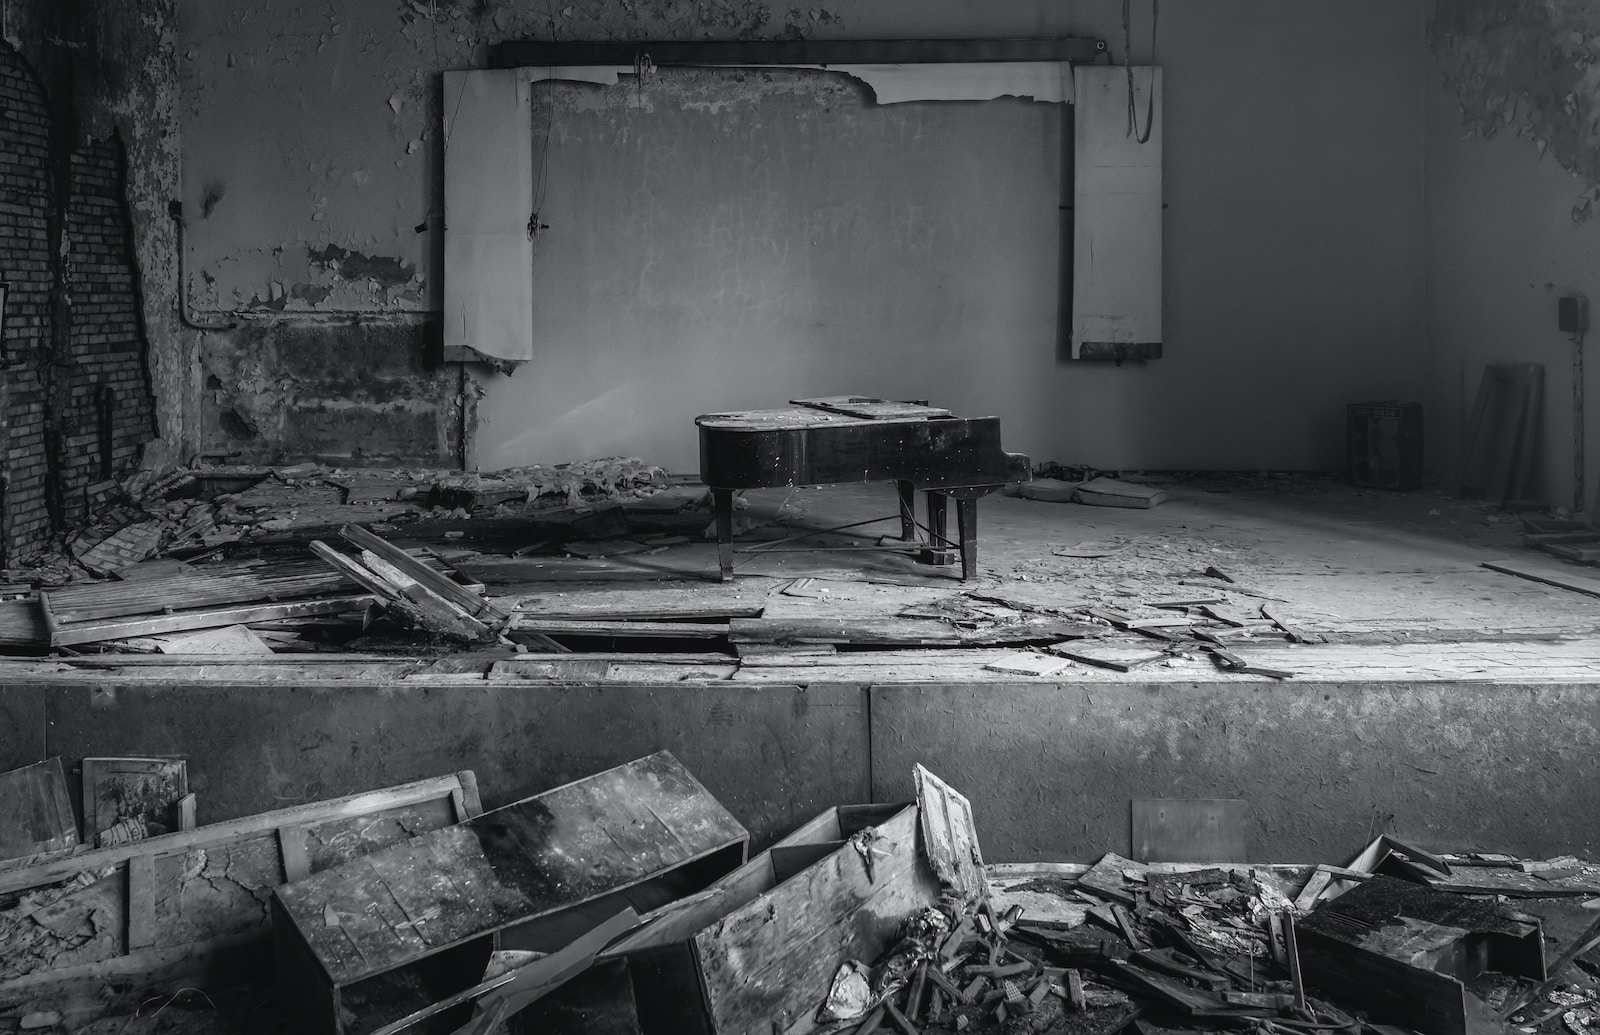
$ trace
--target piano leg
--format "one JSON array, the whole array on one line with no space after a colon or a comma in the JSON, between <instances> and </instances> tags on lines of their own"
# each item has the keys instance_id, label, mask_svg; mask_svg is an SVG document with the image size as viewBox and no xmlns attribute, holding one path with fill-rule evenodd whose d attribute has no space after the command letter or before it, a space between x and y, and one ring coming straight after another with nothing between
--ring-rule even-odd
<instances>
[{"instance_id":1,"label":"piano leg","mask_svg":"<svg viewBox=\"0 0 1600 1035\"><path fill-rule=\"evenodd\" d=\"M947 565L955 562L955 552L948 548L946 495L938 491L929 490L925 492L928 518L929 544L921 553L920 558L921 563L936 565Z\"/></svg>"},{"instance_id":2,"label":"piano leg","mask_svg":"<svg viewBox=\"0 0 1600 1035\"><path fill-rule=\"evenodd\" d=\"M710 488L713 497L721 582L731 582L733 578L733 489Z\"/></svg>"},{"instance_id":3,"label":"piano leg","mask_svg":"<svg viewBox=\"0 0 1600 1035\"><path fill-rule=\"evenodd\" d=\"M918 537L915 519L915 488L912 482L905 480L896 481L899 504L899 513L901 525L901 539L908 543L915 543Z\"/></svg>"},{"instance_id":4,"label":"piano leg","mask_svg":"<svg viewBox=\"0 0 1600 1035\"><path fill-rule=\"evenodd\" d=\"M977 572L977 497L964 497L957 499L957 518L963 581L972 578Z\"/></svg>"}]
</instances>

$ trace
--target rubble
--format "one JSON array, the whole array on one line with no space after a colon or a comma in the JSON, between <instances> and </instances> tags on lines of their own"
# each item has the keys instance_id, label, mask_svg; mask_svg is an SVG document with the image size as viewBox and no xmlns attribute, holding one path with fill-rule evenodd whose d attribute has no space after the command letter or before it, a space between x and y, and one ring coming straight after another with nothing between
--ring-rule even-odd
<instances>
[{"instance_id":1,"label":"rubble","mask_svg":"<svg viewBox=\"0 0 1600 1035\"><path fill-rule=\"evenodd\" d=\"M916 802L833 807L745 862L745 830L668 754L661 752L483 814L470 773L94 849L67 847L0 868L0 1023L52 1016L65 1024L175 981L215 981L219 960L265 937L270 902L281 1014L298 1016L299 1029L386 1035L428 1030L483 1034L522 1012L537 1031L578 1032L603 1012L611 1031L644 1032L665 1015L711 1035L752 1032L929 1035L1076 1035L1229 1029L1264 1035L1469 1035L1512 1021L1524 1032L1588 1033L1597 1014L1600 926L1577 902L1600 881L1600 868L1573 857L1531 861L1492 853L1435 855L1382 835L1342 866L1144 861L1106 852L1096 863L984 864L969 801L919 765ZM179 768L119 759L141 780ZM184 789L164 781L160 802ZM491 932L505 951L485 952ZM1508 901L1499 886L1528 893Z\"/></svg>"}]
</instances>

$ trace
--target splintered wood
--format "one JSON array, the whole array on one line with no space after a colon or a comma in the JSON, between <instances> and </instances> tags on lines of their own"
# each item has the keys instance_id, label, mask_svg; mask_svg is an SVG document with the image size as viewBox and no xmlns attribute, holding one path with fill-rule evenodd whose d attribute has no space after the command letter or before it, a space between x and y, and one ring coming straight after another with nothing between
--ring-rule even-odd
<instances>
[{"instance_id":1,"label":"splintered wood","mask_svg":"<svg viewBox=\"0 0 1600 1035\"><path fill-rule=\"evenodd\" d=\"M423 564L360 526L346 525L340 535L360 550L359 560L339 553L320 540L309 545L316 555L379 598L380 603L410 625L469 643L496 640L508 620L508 615L482 597Z\"/></svg>"},{"instance_id":2,"label":"splintered wood","mask_svg":"<svg viewBox=\"0 0 1600 1035\"><path fill-rule=\"evenodd\" d=\"M921 820L923 847L938 878L962 900L986 895L983 862L970 801L920 764L913 767L913 777Z\"/></svg>"}]
</instances>

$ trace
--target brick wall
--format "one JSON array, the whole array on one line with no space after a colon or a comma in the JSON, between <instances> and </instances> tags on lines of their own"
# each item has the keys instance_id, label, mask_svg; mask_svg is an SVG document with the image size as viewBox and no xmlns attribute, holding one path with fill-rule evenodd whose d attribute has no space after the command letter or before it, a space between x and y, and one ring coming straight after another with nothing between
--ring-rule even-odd
<instances>
[{"instance_id":1,"label":"brick wall","mask_svg":"<svg viewBox=\"0 0 1600 1035\"><path fill-rule=\"evenodd\" d=\"M154 435L153 403L148 379L136 273L131 259L130 226L124 203L122 150L116 142L81 144L70 153L70 186L62 212L55 210L50 111L39 83L13 49L0 43L0 279L9 283L0 374L0 557L13 564L40 550L61 527L86 518L85 488L106 476L121 477L137 458L140 444ZM60 218L63 261L52 266L49 242L52 217ZM60 335L53 312L71 315L68 333ZM51 288L59 290L66 305L52 309ZM52 512L52 491L60 505Z\"/></svg>"},{"instance_id":2,"label":"brick wall","mask_svg":"<svg viewBox=\"0 0 1600 1035\"><path fill-rule=\"evenodd\" d=\"M47 471L44 428L45 398L42 369L50 347L51 327L49 298L52 278L47 231L53 191L50 173L50 117L41 87L25 64L9 46L0 43L0 280L10 284L5 306L0 375L0 527L0 554L10 560L45 542L51 530L45 495Z\"/></svg>"},{"instance_id":3,"label":"brick wall","mask_svg":"<svg viewBox=\"0 0 1600 1035\"><path fill-rule=\"evenodd\" d=\"M95 143L78 148L71 157L71 190L66 217L67 260L71 278L72 320L69 364L63 372L65 404L57 414L64 454L56 470L64 491L65 520L71 524L87 517L84 488L110 475L121 476L138 458L140 445L154 434L153 406L145 362L136 276L131 261L130 229L124 204L122 151L116 143Z\"/></svg>"}]
</instances>

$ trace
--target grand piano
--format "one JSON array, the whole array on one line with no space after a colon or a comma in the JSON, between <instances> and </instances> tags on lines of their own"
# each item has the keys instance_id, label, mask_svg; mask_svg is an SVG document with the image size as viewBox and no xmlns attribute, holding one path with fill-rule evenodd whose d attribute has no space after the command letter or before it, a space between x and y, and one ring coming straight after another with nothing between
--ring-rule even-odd
<instances>
[{"instance_id":1,"label":"grand piano","mask_svg":"<svg viewBox=\"0 0 1600 1035\"><path fill-rule=\"evenodd\" d=\"M891 480L897 483L902 542L928 564L951 564L959 555L963 581L977 572L977 499L1011 482L1029 480L1031 473L1028 456L1001 450L999 417L961 418L935 406L854 396L794 400L785 408L708 414L697 417L701 478L713 495L722 581L733 579L733 494L741 489ZM914 507L918 490L926 494L926 540L919 536ZM946 501L956 501L958 537L947 538Z\"/></svg>"}]
</instances>

